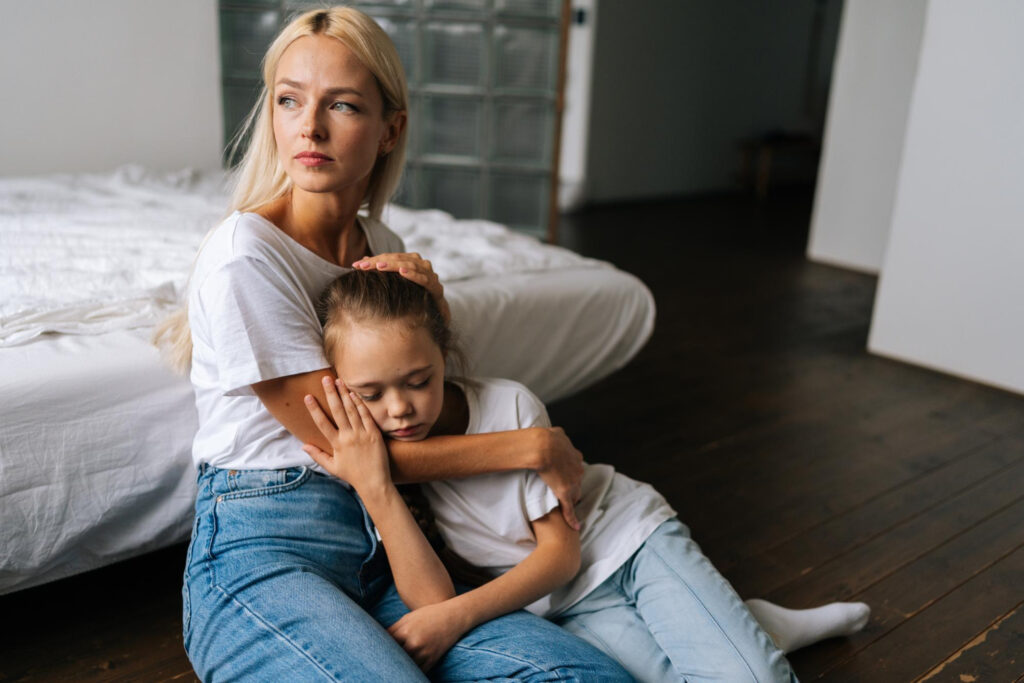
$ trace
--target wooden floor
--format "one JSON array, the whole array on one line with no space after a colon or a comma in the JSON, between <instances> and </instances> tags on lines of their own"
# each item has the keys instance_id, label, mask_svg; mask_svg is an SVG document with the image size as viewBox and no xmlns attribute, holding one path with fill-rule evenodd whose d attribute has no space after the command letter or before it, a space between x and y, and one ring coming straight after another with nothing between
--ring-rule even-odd
<instances>
[{"instance_id":1,"label":"wooden floor","mask_svg":"<svg viewBox=\"0 0 1024 683\"><path fill-rule=\"evenodd\" d=\"M809 192L771 197L763 206L733 196L604 208L564 219L561 242L584 253L611 260L646 281L658 303L658 325L651 342L628 368L577 396L551 406L553 421L565 427L589 460L606 462L663 490L712 560L744 597L762 596L797 608L831 600L865 600L874 612L863 634L806 648L790 658L802 681L1020 681L1024 674L1024 398L869 355L865 349L876 280L872 277L808 263L803 255L810 209ZM195 680L181 647L179 585L184 548L180 546L64 581L0 598L3 627L0 680Z\"/></svg>"}]
</instances>

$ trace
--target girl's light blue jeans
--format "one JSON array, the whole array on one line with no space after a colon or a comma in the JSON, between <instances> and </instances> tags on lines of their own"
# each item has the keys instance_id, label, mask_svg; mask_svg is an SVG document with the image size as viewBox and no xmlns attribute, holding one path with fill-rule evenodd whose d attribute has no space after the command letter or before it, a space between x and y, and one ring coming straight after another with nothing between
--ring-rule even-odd
<instances>
[{"instance_id":1,"label":"girl's light blue jeans","mask_svg":"<svg viewBox=\"0 0 1024 683\"><path fill-rule=\"evenodd\" d=\"M408 611L396 593L385 558L358 497L340 482L302 467L282 470L224 470L203 465L198 474L199 490L192 539L188 552L183 589L184 648L200 678L207 682L234 680L274 682L328 680L369 681L418 681L427 679L384 629ZM484 624L465 635L429 674L433 680L628 681L629 677L620 666L586 642L531 614L517 612Z\"/></svg>"},{"instance_id":2,"label":"girl's light blue jeans","mask_svg":"<svg viewBox=\"0 0 1024 683\"><path fill-rule=\"evenodd\" d=\"M703 554L678 518L663 522L630 559L619 570L586 597L553 620L614 657L639 681L759 681L793 681L797 680L782 652L778 650L730 585Z\"/></svg>"}]
</instances>

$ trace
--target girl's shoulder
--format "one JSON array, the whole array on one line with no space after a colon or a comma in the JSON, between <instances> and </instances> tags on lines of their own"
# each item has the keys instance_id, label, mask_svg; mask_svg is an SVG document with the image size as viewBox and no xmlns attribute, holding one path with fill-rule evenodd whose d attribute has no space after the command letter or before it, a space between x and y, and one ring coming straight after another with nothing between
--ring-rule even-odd
<instances>
[{"instance_id":1,"label":"girl's shoulder","mask_svg":"<svg viewBox=\"0 0 1024 683\"><path fill-rule=\"evenodd\" d=\"M468 433L482 433L520 429L539 426L550 426L545 406L536 395L524 385L514 380L495 378L475 378L462 384L469 405L470 419Z\"/></svg>"}]
</instances>

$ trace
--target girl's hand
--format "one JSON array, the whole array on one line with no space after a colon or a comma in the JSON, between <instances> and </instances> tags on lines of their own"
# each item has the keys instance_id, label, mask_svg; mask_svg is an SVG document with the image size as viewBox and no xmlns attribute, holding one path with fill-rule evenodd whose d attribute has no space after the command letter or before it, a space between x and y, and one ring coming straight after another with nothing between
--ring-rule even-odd
<instances>
[{"instance_id":1,"label":"girl's hand","mask_svg":"<svg viewBox=\"0 0 1024 683\"><path fill-rule=\"evenodd\" d=\"M459 639L467 629L461 625L460 621L449 600L422 607L406 614L387 630L424 672L429 671Z\"/></svg>"},{"instance_id":2,"label":"girl's hand","mask_svg":"<svg viewBox=\"0 0 1024 683\"><path fill-rule=\"evenodd\" d=\"M389 458L383 438L369 411L359 397L348 391L342 380L324 376L323 385L334 424L327 418L318 402L310 395L305 396L305 405L318 429L331 445L334 454L329 454L312 444L303 445L303 450L318 464L333 475L350 483L361 496L377 493L392 485Z\"/></svg>"},{"instance_id":3,"label":"girl's hand","mask_svg":"<svg viewBox=\"0 0 1024 683\"><path fill-rule=\"evenodd\" d=\"M538 448L539 464L536 468L537 473L559 500L563 516L570 528L579 531L580 525L575 510L575 504L581 499L581 486L583 474L583 458L579 450L575 448L561 427L541 428L537 430L541 437L541 443Z\"/></svg>"},{"instance_id":4,"label":"girl's hand","mask_svg":"<svg viewBox=\"0 0 1024 683\"><path fill-rule=\"evenodd\" d=\"M360 259L352 264L353 268L361 270L369 270L373 269L385 271L397 272L406 278L424 287L434 298L446 322L450 322L450 311L444 296L444 289L429 260L423 259L419 253L386 253Z\"/></svg>"}]
</instances>

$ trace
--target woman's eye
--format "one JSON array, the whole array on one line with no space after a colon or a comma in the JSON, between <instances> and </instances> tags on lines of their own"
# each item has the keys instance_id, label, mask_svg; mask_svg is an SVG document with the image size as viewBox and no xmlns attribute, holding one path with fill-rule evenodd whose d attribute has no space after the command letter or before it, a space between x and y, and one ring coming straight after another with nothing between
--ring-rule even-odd
<instances>
[{"instance_id":1,"label":"woman's eye","mask_svg":"<svg viewBox=\"0 0 1024 683\"><path fill-rule=\"evenodd\" d=\"M284 108L289 109L295 106L296 102L295 102L294 98L287 96L282 96L277 99L278 105Z\"/></svg>"},{"instance_id":2,"label":"woman's eye","mask_svg":"<svg viewBox=\"0 0 1024 683\"><path fill-rule=\"evenodd\" d=\"M331 109L337 111L359 111L355 106L351 104L346 102L339 101L333 103L330 108Z\"/></svg>"}]
</instances>

